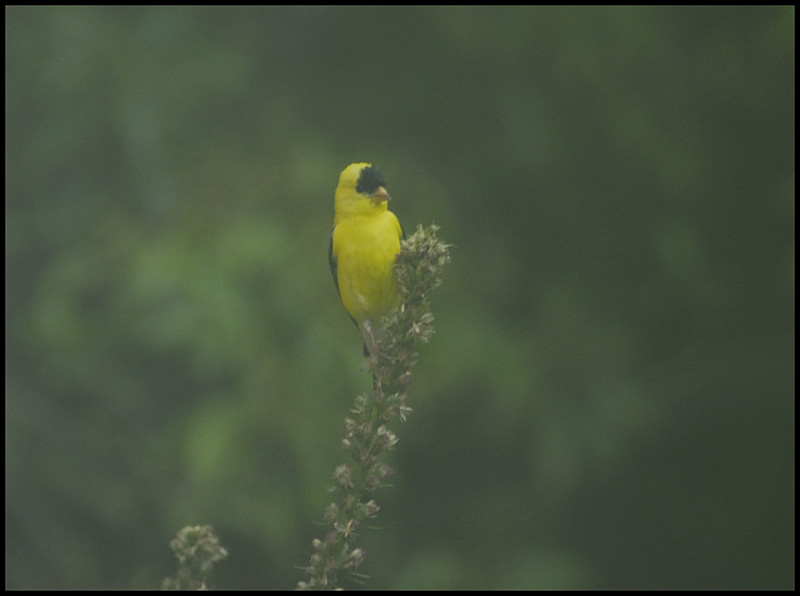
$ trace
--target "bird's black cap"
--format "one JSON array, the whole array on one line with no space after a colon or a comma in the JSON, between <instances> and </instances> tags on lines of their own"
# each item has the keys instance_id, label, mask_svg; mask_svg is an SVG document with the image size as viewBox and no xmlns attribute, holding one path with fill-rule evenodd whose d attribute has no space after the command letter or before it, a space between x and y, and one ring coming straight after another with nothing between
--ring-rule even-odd
<instances>
[{"instance_id":1,"label":"bird's black cap","mask_svg":"<svg viewBox=\"0 0 800 596\"><path fill-rule=\"evenodd\" d=\"M383 173L376 166L367 166L361 170L361 172L357 181L356 192L369 195L373 194L380 186L386 188L386 179Z\"/></svg>"}]
</instances>

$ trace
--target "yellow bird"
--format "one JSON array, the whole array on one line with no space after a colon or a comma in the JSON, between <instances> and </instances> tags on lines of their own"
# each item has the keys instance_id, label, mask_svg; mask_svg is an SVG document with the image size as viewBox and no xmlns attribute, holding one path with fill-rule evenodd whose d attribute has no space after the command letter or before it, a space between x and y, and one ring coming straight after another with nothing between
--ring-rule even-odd
<instances>
[{"instance_id":1,"label":"yellow bird","mask_svg":"<svg viewBox=\"0 0 800 596\"><path fill-rule=\"evenodd\" d=\"M393 268L404 234L398 219L388 208L389 195L386 189L386 181L382 172L370 163L353 163L342 171L335 193L335 213L329 248L329 262L334 282L344 307L361 332L364 342L364 356L377 354L376 342L383 334L381 319L398 308L399 302Z\"/></svg>"}]
</instances>

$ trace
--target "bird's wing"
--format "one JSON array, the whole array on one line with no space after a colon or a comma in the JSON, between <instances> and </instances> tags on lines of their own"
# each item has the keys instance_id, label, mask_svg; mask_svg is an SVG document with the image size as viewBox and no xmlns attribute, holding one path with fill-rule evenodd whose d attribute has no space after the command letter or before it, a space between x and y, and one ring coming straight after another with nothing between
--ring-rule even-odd
<instances>
[{"instance_id":1,"label":"bird's wing","mask_svg":"<svg viewBox=\"0 0 800 596\"><path fill-rule=\"evenodd\" d=\"M335 286L337 290L337 294L341 297L338 280L337 269L337 260L334 254L333 249L333 237L335 226L334 226L331 231L328 254L329 260L329 264Z\"/></svg>"},{"instance_id":2,"label":"bird's wing","mask_svg":"<svg viewBox=\"0 0 800 596\"><path fill-rule=\"evenodd\" d=\"M333 281L340 299L341 297L341 293L339 287L337 270L338 271L337 259L333 249L333 237L335 226L334 226L331 231L328 254L329 260L329 264L333 279ZM348 313L354 324L358 327L358 322Z\"/></svg>"}]
</instances>

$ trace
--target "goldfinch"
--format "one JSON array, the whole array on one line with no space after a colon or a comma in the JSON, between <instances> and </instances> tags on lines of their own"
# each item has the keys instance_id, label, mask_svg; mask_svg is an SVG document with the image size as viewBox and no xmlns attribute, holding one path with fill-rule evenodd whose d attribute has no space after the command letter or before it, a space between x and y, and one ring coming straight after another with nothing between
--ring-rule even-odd
<instances>
[{"instance_id":1,"label":"goldfinch","mask_svg":"<svg viewBox=\"0 0 800 596\"><path fill-rule=\"evenodd\" d=\"M360 330L364 341L364 356L377 355L376 341L383 335L382 318L398 308L399 302L393 268L404 234L398 219L388 208L389 195L386 189L386 181L382 172L370 163L353 163L342 171L335 193L335 216L329 244L329 262L334 282L345 309Z\"/></svg>"}]
</instances>

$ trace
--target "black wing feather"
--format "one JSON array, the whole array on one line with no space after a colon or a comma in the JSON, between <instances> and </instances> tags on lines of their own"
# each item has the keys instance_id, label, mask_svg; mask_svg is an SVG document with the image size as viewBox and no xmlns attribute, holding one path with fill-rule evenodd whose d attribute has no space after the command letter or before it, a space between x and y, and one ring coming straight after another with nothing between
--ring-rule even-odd
<instances>
[{"instance_id":1,"label":"black wing feather","mask_svg":"<svg viewBox=\"0 0 800 596\"><path fill-rule=\"evenodd\" d=\"M328 254L329 260L329 264L335 286L338 294L341 300L341 293L339 288L337 259L333 252L333 234L335 229L335 225L331 231ZM354 318L348 314L354 323L358 328L358 324Z\"/></svg>"},{"instance_id":2,"label":"black wing feather","mask_svg":"<svg viewBox=\"0 0 800 596\"><path fill-rule=\"evenodd\" d=\"M331 231L328 253L330 270L332 274L337 293L341 297L338 280L337 269L337 261L335 256L333 252L333 234L335 229L335 225Z\"/></svg>"}]
</instances>

